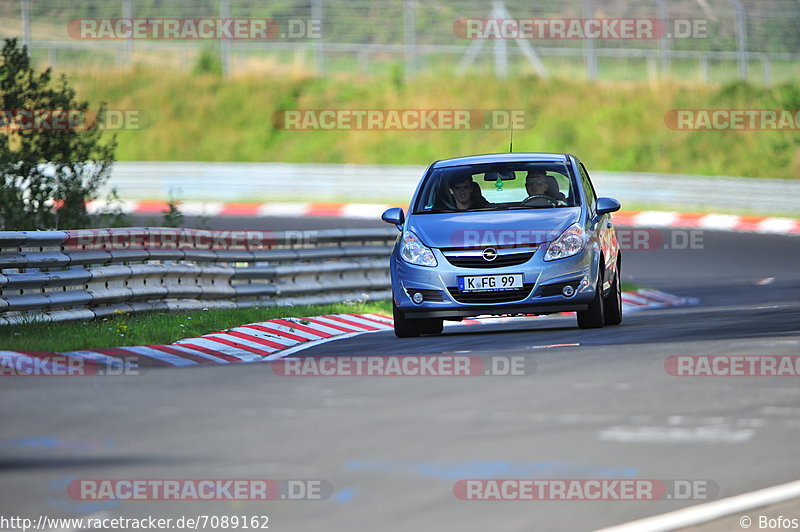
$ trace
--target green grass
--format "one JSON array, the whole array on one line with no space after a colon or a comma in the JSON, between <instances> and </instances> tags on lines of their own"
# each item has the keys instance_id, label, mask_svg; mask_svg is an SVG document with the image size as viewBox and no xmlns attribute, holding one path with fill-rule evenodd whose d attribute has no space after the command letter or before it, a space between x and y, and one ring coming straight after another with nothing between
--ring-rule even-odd
<instances>
[{"instance_id":1,"label":"green grass","mask_svg":"<svg viewBox=\"0 0 800 532\"><path fill-rule=\"evenodd\" d=\"M645 81L583 83L560 78L544 80L522 75L502 81L486 74L457 77L420 75L408 83L396 74L315 78L300 69L277 65L269 75L257 71L225 81L217 76L162 71L140 67L131 73L81 70L70 77L80 96L92 102L107 101L110 109L142 109L151 119L148 128L118 131L118 160L145 160L350 163L427 165L433 160L463 155L508 150L508 130L428 131L286 131L273 128L272 115L277 110L341 108L346 109L519 109L526 112L527 128L514 132L515 151L571 152L581 157L590 169L757 177L800 178L800 138L795 131L675 131L665 126L664 117L670 109L737 108L800 109L800 82L767 87L739 82L718 85L699 82Z\"/></svg>"},{"instance_id":2,"label":"green grass","mask_svg":"<svg viewBox=\"0 0 800 532\"><path fill-rule=\"evenodd\" d=\"M634 291L639 289L642 288L642 287L633 283L625 281L621 281L621 287L622 291Z\"/></svg>"},{"instance_id":3,"label":"green grass","mask_svg":"<svg viewBox=\"0 0 800 532\"><path fill-rule=\"evenodd\" d=\"M238 309L211 309L204 311L170 313L166 312L152 312L137 314L120 313L108 318L86 321L48 323L42 322L0 326L0 349L7 350L54 352L62 352L110 347L171 344L178 340L224 330L245 324L287 317L309 317L319 315L342 313L378 313L391 316L391 300L365 303L344 303L324 305ZM622 291L633 291L642 287L623 280Z\"/></svg>"},{"instance_id":4,"label":"green grass","mask_svg":"<svg viewBox=\"0 0 800 532\"><path fill-rule=\"evenodd\" d=\"M0 326L0 348L6 350L61 352L89 349L138 345L169 344L181 339L223 330L250 323L285 317L307 317L319 315L341 313L379 313L391 315L391 302L387 300L363 303L239 309L210 309L206 311L181 312L177 313L155 312L136 314L120 314L104 319L78 322L34 323L6 326Z\"/></svg>"}]
</instances>

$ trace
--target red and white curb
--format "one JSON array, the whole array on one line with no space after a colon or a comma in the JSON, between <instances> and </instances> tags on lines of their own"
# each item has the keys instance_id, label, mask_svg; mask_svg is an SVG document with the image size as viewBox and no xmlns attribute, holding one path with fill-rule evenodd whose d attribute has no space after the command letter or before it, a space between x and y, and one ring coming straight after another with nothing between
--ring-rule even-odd
<instances>
[{"instance_id":1,"label":"red and white curb","mask_svg":"<svg viewBox=\"0 0 800 532\"><path fill-rule=\"evenodd\" d=\"M78 358L91 365L117 367L132 361L139 367L182 367L215 364L270 361L288 356L298 351L330 341L342 339L368 333L393 330L393 318L379 314L369 313L365 314L339 314L300 318L284 318L249 324L192 338L183 339L169 345L130 346L65 352L57 355L69 358ZM697 299L678 297L655 290L640 289L635 292L623 292L623 312L633 312L648 309L697 304ZM526 319L531 317L504 318L500 317L479 318L456 322L447 322L447 326L457 326L498 323ZM46 359L53 354L21 351L0 351L0 358L30 357Z\"/></svg>"},{"instance_id":2,"label":"red and white curb","mask_svg":"<svg viewBox=\"0 0 800 532\"><path fill-rule=\"evenodd\" d=\"M115 348L106 348L58 353L59 357L78 358L93 366L123 367L127 363L133 363L137 367L182 367L202 365L268 361L284 357L298 350L329 341L361 334L393 329L392 318L378 314L336 314L303 318L284 318L249 324L192 338L183 339L169 345L128 346ZM46 359L54 354L47 353L20 351L0 351L0 358L26 357L40 359Z\"/></svg>"},{"instance_id":3,"label":"red and white curb","mask_svg":"<svg viewBox=\"0 0 800 532\"><path fill-rule=\"evenodd\" d=\"M321 217L371 219L379 219L381 214L390 207L407 208L407 205L396 204L309 202L232 203L187 201L179 203L182 214L190 216L291 217ZM693 228L747 232L800 235L800 219L793 218L661 211L621 211L612 215L616 225L631 227L648 227ZM124 200L122 204L123 212L136 215L160 215L168 209L167 202L154 200L132 201ZM104 201L97 200L87 203L87 210L91 213L101 212Z\"/></svg>"},{"instance_id":4,"label":"red and white curb","mask_svg":"<svg viewBox=\"0 0 800 532\"><path fill-rule=\"evenodd\" d=\"M378 314L338 314L312 317L276 319L241 326L224 331L207 334L199 337L180 340L172 345L178 348L210 354L219 353L248 362L273 360L284 357L296 351L336 339L340 339L366 333L393 329L392 318Z\"/></svg>"},{"instance_id":5,"label":"red and white curb","mask_svg":"<svg viewBox=\"0 0 800 532\"><path fill-rule=\"evenodd\" d=\"M622 306L623 312L634 312L644 310L695 305L699 304L699 299L690 297L680 297L657 290L651 289L639 289L635 291L623 292L622 297Z\"/></svg>"},{"instance_id":6,"label":"red and white curb","mask_svg":"<svg viewBox=\"0 0 800 532\"><path fill-rule=\"evenodd\" d=\"M615 224L621 226L640 227L699 228L699 229L791 235L800 235L800 219L781 217L770 217L724 214L692 213L657 211L621 211L611 216Z\"/></svg>"}]
</instances>

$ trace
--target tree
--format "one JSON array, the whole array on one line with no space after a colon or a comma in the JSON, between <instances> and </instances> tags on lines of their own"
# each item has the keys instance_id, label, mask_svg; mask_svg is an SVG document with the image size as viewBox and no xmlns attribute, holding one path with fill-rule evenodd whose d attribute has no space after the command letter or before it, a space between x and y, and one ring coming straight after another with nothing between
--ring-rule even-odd
<instances>
[{"instance_id":1,"label":"tree","mask_svg":"<svg viewBox=\"0 0 800 532\"><path fill-rule=\"evenodd\" d=\"M97 198L98 189L108 180L114 160L116 136L104 144L100 143L105 109L104 102L96 113L90 112L88 101L79 101L63 73L54 83L50 67L38 74L32 68L26 47L19 47L16 39L6 39L0 53L0 174L4 183L0 198L0 229L11 230L68 229L86 227L89 222L85 202Z\"/></svg>"}]
</instances>

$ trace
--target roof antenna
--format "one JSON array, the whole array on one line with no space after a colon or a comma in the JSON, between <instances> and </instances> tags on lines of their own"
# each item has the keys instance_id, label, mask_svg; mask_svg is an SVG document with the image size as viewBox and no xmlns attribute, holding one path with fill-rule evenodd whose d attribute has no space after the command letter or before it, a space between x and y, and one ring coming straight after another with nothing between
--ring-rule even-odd
<instances>
[{"instance_id":1,"label":"roof antenna","mask_svg":"<svg viewBox=\"0 0 800 532\"><path fill-rule=\"evenodd\" d=\"M513 138L514 124L513 119L511 123L510 142L509 149L509 153L513 153Z\"/></svg>"}]
</instances>

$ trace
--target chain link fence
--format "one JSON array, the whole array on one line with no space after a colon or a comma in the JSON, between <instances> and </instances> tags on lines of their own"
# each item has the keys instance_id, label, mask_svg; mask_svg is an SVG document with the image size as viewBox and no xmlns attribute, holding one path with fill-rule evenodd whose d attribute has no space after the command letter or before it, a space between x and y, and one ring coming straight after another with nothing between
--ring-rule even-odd
<instances>
[{"instance_id":1,"label":"chain link fence","mask_svg":"<svg viewBox=\"0 0 800 532\"><path fill-rule=\"evenodd\" d=\"M473 73L491 73L500 77L532 74L573 79L641 80L669 77L677 79L721 81L741 79L770 83L795 80L800 74L800 2L793 0L539 0L534 3L523 0L506 0L489 3L475 0L316 0L264 2L260 0L120 0L0 0L0 37L19 37L29 46L35 61L59 67L130 67L143 63L161 69L189 71L211 64L226 74L253 73L275 74L292 67L323 75L336 73L391 74L403 79L419 74L467 75ZM86 39L75 31L83 19L225 19L252 18L270 19L277 29L268 39L190 38ZM655 38L630 39L604 38L470 38L458 29L465 19L482 21L499 20L651 19L661 21L665 30Z\"/></svg>"}]
</instances>

